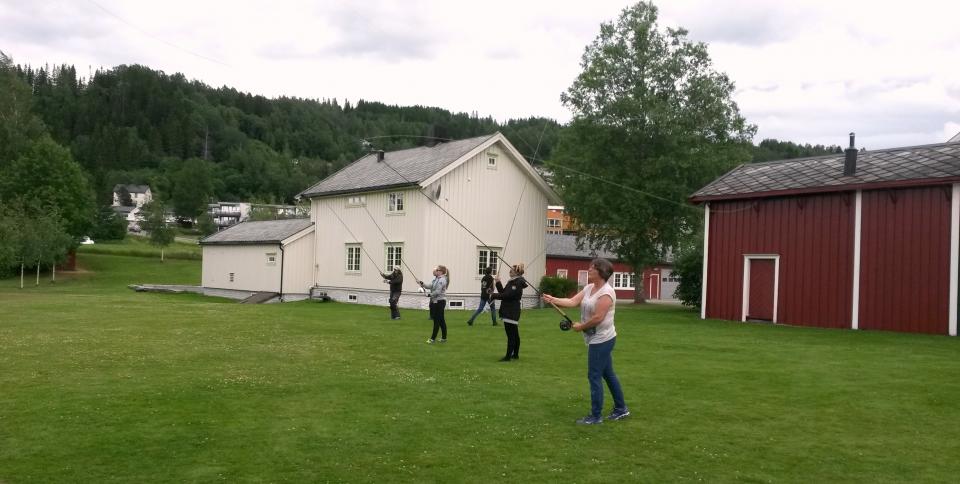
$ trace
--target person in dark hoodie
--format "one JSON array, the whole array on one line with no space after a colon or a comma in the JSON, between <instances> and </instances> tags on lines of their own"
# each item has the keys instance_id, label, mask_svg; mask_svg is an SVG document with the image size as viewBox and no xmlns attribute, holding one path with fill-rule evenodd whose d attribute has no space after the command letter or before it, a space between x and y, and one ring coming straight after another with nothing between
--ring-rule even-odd
<instances>
[{"instance_id":1,"label":"person in dark hoodie","mask_svg":"<svg viewBox=\"0 0 960 484\"><path fill-rule=\"evenodd\" d=\"M505 362L519 358L520 338L519 333L519 322L521 311L521 300L524 288L529 287L523 277L524 269L524 264L518 264L511 267L509 274L510 278L505 286L497 279L496 284L497 292L492 294L491 297L502 301L499 313L503 321L507 340L507 351L505 356L498 361Z\"/></svg>"},{"instance_id":2,"label":"person in dark hoodie","mask_svg":"<svg viewBox=\"0 0 960 484\"><path fill-rule=\"evenodd\" d=\"M489 304L492 323L493 327L497 325L496 316L496 305L494 301L490 299L490 293L492 292L494 280L491 274L492 272L492 266L487 266L484 270L484 275L481 280L480 301L478 308L468 320L467 324L472 326L476 317L482 313L486 305Z\"/></svg>"},{"instance_id":3,"label":"person in dark hoodie","mask_svg":"<svg viewBox=\"0 0 960 484\"><path fill-rule=\"evenodd\" d=\"M380 273L384 280L384 282L389 284L390 290L389 302L392 320L400 320L400 314L398 308L398 302L402 291L403 277L402 271L398 266L389 274Z\"/></svg>"}]
</instances>

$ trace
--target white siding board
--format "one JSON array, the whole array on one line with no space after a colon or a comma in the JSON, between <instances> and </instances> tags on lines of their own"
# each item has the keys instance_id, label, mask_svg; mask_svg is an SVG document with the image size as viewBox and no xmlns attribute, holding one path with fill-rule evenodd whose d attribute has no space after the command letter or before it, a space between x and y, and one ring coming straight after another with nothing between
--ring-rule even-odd
<instances>
[{"instance_id":1,"label":"white siding board","mask_svg":"<svg viewBox=\"0 0 960 484\"><path fill-rule=\"evenodd\" d=\"M207 288L271 292L279 292L280 278L280 255L279 245L209 245L203 246L202 271L202 285ZM266 253L277 252L277 264L268 267L266 260ZM234 281L229 281L229 273L234 273Z\"/></svg>"}]
</instances>

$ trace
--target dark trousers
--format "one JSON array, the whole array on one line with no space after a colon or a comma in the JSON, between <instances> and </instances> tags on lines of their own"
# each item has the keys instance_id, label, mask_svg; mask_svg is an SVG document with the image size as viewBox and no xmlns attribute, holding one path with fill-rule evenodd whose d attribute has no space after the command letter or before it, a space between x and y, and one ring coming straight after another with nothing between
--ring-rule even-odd
<instances>
[{"instance_id":1,"label":"dark trousers","mask_svg":"<svg viewBox=\"0 0 960 484\"><path fill-rule=\"evenodd\" d=\"M446 300L440 300L435 302L431 302L429 306L430 317L433 321L433 329L431 339L437 339L438 330L441 331L442 339L447 339L447 326L445 320L444 311L446 304Z\"/></svg>"},{"instance_id":2,"label":"dark trousers","mask_svg":"<svg viewBox=\"0 0 960 484\"><path fill-rule=\"evenodd\" d=\"M399 319L400 315L398 307L398 302L400 295L399 291L396 293L391 293L389 298L389 302L391 314L391 319Z\"/></svg>"},{"instance_id":3,"label":"dark trousers","mask_svg":"<svg viewBox=\"0 0 960 484\"><path fill-rule=\"evenodd\" d=\"M591 398L591 414L596 417L601 417L604 398L603 381L606 381L614 401L614 409L625 410L626 406L621 385L613 367L612 351L615 345L616 337L606 342L599 344L588 344L588 376Z\"/></svg>"},{"instance_id":4,"label":"dark trousers","mask_svg":"<svg viewBox=\"0 0 960 484\"><path fill-rule=\"evenodd\" d=\"M520 339L519 332L519 324L514 324L504 321L504 327L507 338L507 347L506 358L518 358L519 356Z\"/></svg>"}]
</instances>

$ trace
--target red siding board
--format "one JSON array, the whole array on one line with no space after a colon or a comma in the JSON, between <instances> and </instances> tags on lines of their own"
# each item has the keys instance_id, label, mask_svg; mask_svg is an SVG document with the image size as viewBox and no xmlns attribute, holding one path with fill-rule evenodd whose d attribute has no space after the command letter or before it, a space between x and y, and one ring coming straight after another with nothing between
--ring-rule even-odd
<instances>
[{"instance_id":1,"label":"red siding board","mask_svg":"<svg viewBox=\"0 0 960 484\"><path fill-rule=\"evenodd\" d=\"M810 196L744 201L715 202L711 204L710 239L708 260L707 317L740 320L742 312L743 260L746 254L780 254L778 322L806 326L849 327L852 272L853 226L854 206L842 203L843 193Z\"/></svg>"},{"instance_id":2,"label":"red siding board","mask_svg":"<svg viewBox=\"0 0 960 484\"><path fill-rule=\"evenodd\" d=\"M950 233L950 201L941 186L870 191L863 194L863 223L860 322L860 328L926 333L947 334L948 328Z\"/></svg>"}]
</instances>

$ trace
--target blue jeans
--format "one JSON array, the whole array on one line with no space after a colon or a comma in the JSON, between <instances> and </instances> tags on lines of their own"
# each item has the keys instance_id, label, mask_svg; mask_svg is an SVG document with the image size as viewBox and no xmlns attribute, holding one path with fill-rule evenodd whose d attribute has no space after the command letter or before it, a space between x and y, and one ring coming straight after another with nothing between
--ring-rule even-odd
<instances>
[{"instance_id":1,"label":"blue jeans","mask_svg":"<svg viewBox=\"0 0 960 484\"><path fill-rule=\"evenodd\" d=\"M602 380L605 380L614 400L614 409L625 410L626 406L621 386L613 367L612 352L614 348L616 337L604 343L588 345L588 376L591 398L591 414L595 417L600 417L602 412L604 396Z\"/></svg>"},{"instance_id":2,"label":"blue jeans","mask_svg":"<svg viewBox=\"0 0 960 484\"><path fill-rule=\"evenodd\" d=\"M481 299L479 305L477 309L469 319L467 324L472 324L477 316L482 313L486 305L489 303L491 317L493 324L496 324L496 309L495 300L488 300Z\"/></svg>"}]
</instances>

